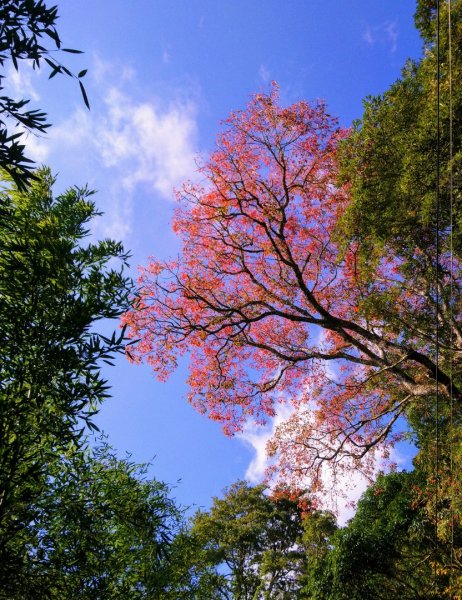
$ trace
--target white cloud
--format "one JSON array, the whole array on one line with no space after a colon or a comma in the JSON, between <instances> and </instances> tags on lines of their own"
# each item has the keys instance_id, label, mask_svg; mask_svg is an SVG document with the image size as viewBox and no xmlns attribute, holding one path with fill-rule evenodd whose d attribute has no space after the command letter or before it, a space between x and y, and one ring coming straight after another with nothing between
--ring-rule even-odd
<instances>
[{"instance_id":1,"label":"white cloud","mask_svg":"<svg viewBox=\"0 0 462 600\"><path fill-rule=\"evenodd\" d=\"M324 486L324 492L316 494L317 499L323 508L331 511L336 514L339 525L343 526L355 515L357 503L370 484L370 478L355 468L334 472L331 463L324 463L322 470L322 478ZM255 453L246 471L245 476L248 481L253 484L259 483L265 479L266 472L272 463L272 459L268 457L266 449L268 443L275 433L277 428L287 422L297 409L285 404L281 404L278 413L266 427L247 425L242 433L238 436L243 442L252 447ZM388 461L384 461L383 456L378 453L374 461L373 471L375 474L386 469L386 463L395 463L399 468L403 468L407 465L408 461L397 448L392 448ZM308 477L305 484L309 487ZM303 480L299 483L303 487Z\"/></svg>"},{"instance_id":2,"label":"white cloud","mask_svg":"<svg viewBox=\"0 0 462 600\"><path fill-rule=\"evenodd\" d=\"M271 73L267 66L262 64L259 68L258 74L261 81L265 84L266 84L270 83L271 79Z\"/></svg>"},{"instance_id":3,"label":"white cloud","mask_svg":"<svg viewBox=\"0 0 462 600\"><path fill-rule=\"evenodd\" d=\"M116 69L109 63L97 57L94 59L93 78L86 83L91 100L91 112L80 106L62 120L56 119L48 134L42 138L28 137L28 153L39 163L49 161L53 169L67 174L69 170L74 181L85 182L110 196L110 210L106 210L106 233L118 239L130 234L133 215L133 204L142 186L143 196L152 199L174 199L173 189L179 186L184 180L194 178L196 167L195 158L197 154L197 114L196 91L189 94L183 90L168 90L161 99L159 95L143 96L136 84L136 73L132 68L120 66Z\"/></svg>"},{"instance_id":4,"label":"white cloud","mask_svg":"<svg viewBox=\"0 0 462 600\"><path fill-rule=\"evenodd\" d=\"M398 32L396 23L394 22L388 22L385 27L385 31L388 37L389 42L391 51L393 53L395 53L397 49L398 36Z\"/></svg>"},{"instance_id":5,"label":"white cloud","mask_svg":"<svg viewBox=\"0 0 462 600\"><path fill-rule=\"evenodd\" d=\"M16 98L28 98L34 101L38 101L40 97L31 80L39 76L37 71L34 71L30 63L22 61L19 69L17 70L11 65L8 66L5 78L5 86L7 93Z\"/></svg>"},{"instance_id":6,"label":"white cloud","mask_svg":"<svg viewBox=\"0 0 462 600\"><path fill-rule=\"evenodd\" d=\"M105 100L107 112L96 126L97 135L93 138L105 166L110 167L124 167L124 173L121 178L123 187L131 192L138 184L145 184L164 198L173 198L173 188L177 186L186 178L191 176L195 166L197 128L195 118L195 105L191 102L187 103L173 102L164 109L154 100L147 102L137 102L119 88L114 87L109 90Z\"/></svg>"},{"instance_id":7,"label":"white cloud","mask_svg":"<svg viewBox=\"0 0 462 600\"><path fill-rule=\"evenodd\" d=\"M164 48L162 52L162 62L165 64L169 64L171 59L171 56L169 50L166 48Z\"/></svg>"},{"instance_id":8,"label":"white cloud","mask_svg":"<svg viewBox=\"0 0 462 600\"><path fill-rule=\"evenodd\" d=\"M112 169L117 169L119 179L126 190L132 190L142 182L164 198L173 198L173 189L194 172L195 164L197 128L195 118L195 107L193 103L172 102L165 108L161 107L156 99L141 103L118 87L113 86L108 90L104 99L104 110L86 113L80 108L65 122L53 128L50 134L51 143L55 145L65 143L75 146L93 147L103 166Z\"/></svg>"},{"instance_id":9,"label":"white cloud","mask_svg":"<svg viewBox=\"0 0 462 600\"><path fill-rule=\"evenodd\" d=\"M49 146L50 150L55 152L63 149L76 148L81 148L92 141L94 121L93 116L82 108L77 108L68 119L55 125L50 130L47 139L44 139L44 143L49 142Z\"/></svg>"},{"instance_id":10,"label":"white cloud","mask_svg":"<svg viewBox=\"0 0 462 600\"><path fill-rule=\"evenodd\" d=\"M371 46L375 43L375 39L372 32L371 27L367 26L364 32L362 37L364 41L365 41L367 45Z\"/></svg>"},{"instance_id":11,"label":"white cloud","mask_svg":"<svg viewBox=\"0 0 462 600\"><path fill-rule=\"evenodd\" d=\"M387 21L373 27L366 25L366 26L362 34L362 39L367 45L371 47L377 44L385 45L388 46L391 53L395 53L397 49L398 39L398 30L396 22L392 21Z\"/></svg>"},{"instance_id":12,"label":"white cloud","mask_svg":"<svg viewBox=\"0 0 462 600\"><path fill-rule=\"evenodd\" d=\"M127 200L126 195L121 192L117 179L111 187L109 191L110 203L110 218L103 220L100 226L102 229L102 234L106 237L117 240L126 240L132 231L133 207L133 202ZM106 211L106 216L108 216L109 211Z\"/></svg>"},{"instance_id":13,"label":"white cloud","mask_svg":"<svg viewBox=\"0 0 462 600\"><path fill-rule=\"evenodd\" d=\"M27 146L27 157L33 160L38 164L43 164L47 163L49 154L49 149L44 140L43 136L36 135L29 132L24 132L24 136L22 140Z\"/></svg>"},{"instance_id":14,"label":"white cloud","mask_svg":"<svg viewBox=\"0 0 462 600\"><path fill-rule=\"evenodd\" d=\"M255 484L261 482L264 478L266 470L270 463L267 455L266 448L268 441L273 437L277 427L282 423L288 419L295 409L287 404L281 404L277 415L273 418L268 426L264 427L247 424L242 432L237 437L253 448L255 452L254 457L247 468L245 476L250 482Z\"/></svg>"}]
</instances>

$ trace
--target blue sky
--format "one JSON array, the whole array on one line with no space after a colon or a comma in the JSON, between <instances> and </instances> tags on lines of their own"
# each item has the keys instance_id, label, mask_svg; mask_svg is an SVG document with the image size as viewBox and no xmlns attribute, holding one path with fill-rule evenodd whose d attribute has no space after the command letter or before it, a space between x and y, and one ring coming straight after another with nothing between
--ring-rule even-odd
<instances>
[{"instance_id":1,"label":"blue sky","mask_svg":"<svg viewBox=\"0 0 462 600\"><path fill-rule=\"evenodd\" d=\"M50 81L25 67L8 78L10 90L33 98L33 104L46 109L54 126L46 138L29 138L29 152L59 175L56 190L87 183L98 191L96 203L106 213L95 226L95 235L119 238L132 253L133 272L151 256L166 257L176 253L178 246L169 225L174 204L173 188L195 175L197 156L205 156L213 147L220 121L247 103L250 94L267 89L272 80L278 81L284 103L305 99L325 98L330 111L346 126L361 115L363 97L385 91L398 76L406 58L420 56L421 45L413 25L414 2L406 0L288 0L284 2L273 0L64 0L59 3L60 22L58 27L64 46L85 50L85 55L62 57L76 71L89 68L85 81L92 111L86 111L74 81L57 77ZM222 435L220 426L195 413L185 400L186 360L167 383L158 383L146 367L134 367L122 358L107 373L114 395L103 407L97 421L119 452L129 451L137 462L155 458L151 474L172 484L181 479L174 494L183 505L205 506L227 485L246 475L258 479L263 463L264 432L248 432L245 439L228 439Z\"/></svg>"}]
</instances>

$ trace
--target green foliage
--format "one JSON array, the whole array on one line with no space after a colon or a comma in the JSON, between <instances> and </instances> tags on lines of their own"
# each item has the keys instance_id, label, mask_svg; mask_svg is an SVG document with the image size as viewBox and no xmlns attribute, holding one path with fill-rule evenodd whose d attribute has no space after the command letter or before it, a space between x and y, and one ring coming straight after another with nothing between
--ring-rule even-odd
<instances>
[{"instance_id":1,"label":"green foliage","mask_svg":"<svg viewBox=\"0 0 462 600\"><path fill-rule=\"evenodd\" d=\"M420 506L419 521L433 524L433 540L437 531L438 545L428 541L427 563L433 563L436 597L451 597L452 593L460 594L462 587L462 485L459 444L462 418L460 396L462 382L458 346L461 339L460 314L460 263L462 256L462 92L462 1L439 2L439 53L437 41L437 3L433 0L418 0L415 19L424 41L423 58L406 65L400 78L383 95L366 99L363 118L356 123L351 136L343 145L343 179L351 184L352 202L345 215L340 236L361 241L360 271L363 278L374 278L374 267L394 251L403 262L406 285L431 299L427 306L419 305L399 318L403 339L417 339L417 332L424 335L421 340L435 357L438 343L439 389L438 410L434 390L410 405L406 412L410 432L419 450L414 464L422 480L414 500ZM392 299L383 296L370 299L360 308L366 319L371 315L389 318ZM451 383L444 389L447 382L443 373L450 373ZM438 452L438 475L435 458ZM438 429L438 449L435 440Z\"/></svg>"},{"instance_id":2,"label":"green foliage","mask_svg":"<svg viewBox=\"0 0 462 600\"><path fill-rule=\"evenodd\" d=\"M127 460L119 460L107 445L102 445L93 453L78 453L59 463L50 474L47 490L40 500L40 516L34 524L38 544L31 551L39 577L46 573L55 598L95 600L103 598L122 599L160 598L168 581L169 547L174 534L181 525L181 513L168 496L169 490L164 484L146 478L147 465L139 466Z\"/></svg>"},{"instance_id":3,"label":"green foliage","mask_svg":"<svg viewBox=\"0 0 462 600\"><path fill-rule=\"evenodd\" d=\"M331 563L328 559L332 549L332 542L338 529L335 517L333 514L327 511L317 511L308 515L304 520L304 530L302 538L303 546L306 552L306 564L305 571L301 579L304 585L303 590L306 595L301 594L303 598L323 598L328 596L322 592L326 592L330 589L331 581L331 577L329 569Z\"/></svg>"},{"instance_id":4,"label":"green foliage","mask_svg":"<svg viewBox=\"0 0 462 600\"><path fill-rule=\"evenodd\" d=\"M315 556L310 565L310 576L306 589L309 597L318 600L387 600L391 598L410 599L420 599L443 596L432 595L434 586L432 565L428 559L432 552L432 526L415 502L416 497L415 490L422 478L415 473L402 472L379 476L375 484L366 491L359 503L356 515L344 529L340 529L329 537L329 549Z\"/></svg>"},{"instance_id":5,"label":"green foliage","mask_svg":"<svg viewBox=\"0 0 462 600\"><path fill-rule=\"evenodd\" d=\"M226 490L223 499L215 498L210 511L199 511L194 518L189 535L188 545L192 550L189 566L190 572L195 570L199 576L197 598L227 598L255 600L274 598L298 598L301 585L299 581L305 557L301 542L303 527L302 513L296 501L282 495L274 498L267 497L263 485L252 487L241 480Z\"/></svg>"},{"instance_id":6,"label":"green foliage","mask_svg":"<svg viewBox=\"0 0 462 600\"><path fill-rule=\"evenodd\" d=\"M318 511L312 513L304 519L304 530L302 538L304 546L310 560L316 560L326 555L330 547L330 541L332 537L336 532L338 528L335 516L328 511Z\"/></svg>"},{"instance_id":7,"label":"green foliage","mask_svg":"<svg viewBox=\"0 0 462 600\"><path fill-rule=\"evenodd\" d=\"M343 177L351 183L353 200L345 221L347 233L370 243L390 244L405 257L409 257L416 247L424 251L433 249L436 232L435 209L437 182L437 111L438 107L436 29L436 5L434 1L420 0L417 7L416 21L424 36L426 46L423 58L417 62L408 61L401 76L383 95L366 98L363 118L356 123L352 135L344 144ZM440 2L440 166L440 236L444 244L450 221L449 183L451 168L453 173L454 249L459 256L462 246L461 180L459 176L462 160L462 89L459 84L462 74L462 2L457 0L450 3L452 24L451 47L451 72L449 68L448 3ZM450 110L452 104L453 160L450 164Z\"/></svg>"},{"instance_id":8,"label":"green foliage","mask_svg":"<svg viewBox=\"0 0 462 600\"><path fill-rule=\"evenodd\" d=\"M48 467L46 487L34 503L35 516L22 533L23 566L8 577L3 577L0 597L17 600L39 600L46 598L59 600L142 599L161 598L169 580L171 540L182 524L182 515L168 495L170 490L164 484L146 478L148 465L139 466L126 459L118 459L110 447L103 443L92 452L72 450Z\"/></svg>"},{"instance_id":9,"label":"green foliage","mask_svg":"<svg viewBox=\"0 0 462 600\"><path fill-rule=\"evenodd\" d=\"M64 74L78 80L84 102L89 109L88 99L81 79L86 75L86 69L75 75L55 58L55 52L81 53L80 51L68 48L61 48L61 42L56 26L58 15L56 6L48 7L43 0L3 0L0 7L0 67L3 71L10 60L17 71L19 70L19 61L30 61L34 69L39 69L45 64L50 73L50 79L59 74ZM44 133L49 126L46 114L40 110L28 110L29 99L16 99L3 95L0 98L0 168L8 173L20 189L24 189L30 179L34 176L31 167L32 161L24 155L25 146L21 143L22 131L15 130L12 134L8 127L8 120L18 124L24 129L33 132ZM0 77L0 93L4 88L2 81L6 76L2 73ZM53 43L51 48L44 46L45 40Z\"/></svg>"},{"instance_id":10,"label":"green foliage","mask_svg":"<svg viewBox=\"0 0 462 600\"><path fill-rule=\"evenodd\" d=\"M82 241L88 234L87 224L97 213L88 190L72 188L55 199L52 194L53 179L49 170L40 170L27 193L6 185L0 195L0 315L2 326L0 340L0 587L20 577L20 573L28 570L27 530L38 519L37 504L50 483L50 467L68 450L70 443L76 447L82 444L84 428L95 428L91 420L101 403L108 395L108 386L101 374L101 364L125 349L124 332L107 337L97 332L96 324L101 318L117 318L129 305L133 282L122 273L128 257L120 244L109 240L83 245Z\"/></svg>"},{"instance_id":11,"label":"green foliage","mask_svg":"<svg viewBox=\"0 0 462 600\"><path fill-rule=\"evenodd\" d=\"M435 579L440 590L445 590L444 598L457 598L462 592L462 473L460 467L462 460L462 454L459 441L461 432L460 409L456 404L451 412L450 404L443 402L438 402L438 420L436 416L436 402L432 402L429 406L416 406L409 414L409 421L413 430L419 451L414 460L415 469L420 474L423 483L416 491L415 500L420 506L420 521L432 523L432 535L428 545L432 550L430 558L437 576ZM435 425L438 421L438 449L436 446ZM436 477L436 458L438 454L438 471ZM435 537L439 542L435 546Z\"/></svg>"}]
</instances>

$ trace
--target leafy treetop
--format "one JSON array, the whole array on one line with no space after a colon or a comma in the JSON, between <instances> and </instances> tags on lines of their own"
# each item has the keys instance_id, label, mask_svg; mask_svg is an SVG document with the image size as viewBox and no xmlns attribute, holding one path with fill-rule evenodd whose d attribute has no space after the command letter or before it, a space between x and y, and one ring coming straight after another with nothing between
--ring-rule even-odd
<instances>
[{"instance_id":1,"label":"leafy treetop","mask_svg":"<svg viewBox=\"0 0 462 600\"><path fill-rule=\"evenodd\" d=\"M281 401L292 406L292 416L278 428L268 450L276 456L275 472L294 488L308 475L313 491L322 488L324 463L330 462L334 469L371 468L373 453L379 447L382 453L402 435L394 426L411 405L425 403L434 391L437 376L442 396L461 394L442 352L437 366L435 356L436 285L442 294L451 281L458 282L458 263L449 271L450 254L441 251L437 282L435 278L434 237L423 248L416 243L408 250L413 256L413 269L392 244L383 244L365 260L360 238L351 240L338 235L350 201L350 183L338 184L338 145L346 136L321 103L298 102L286 108L280 105L276 86L270 93L253 96L246 110L231 115L211 157L202 168L205 184L185 184L174 220L174 228L183 245L179 259L163 262L154 260L140 273L141 296L134 309L124 317L131 336L140 340L129 353L136 360L146 359L162 379L175 367L178 354L190 353L189 399L198 410L223 423L226 433L233 434L251 420L261 423L274 415ZM454 334L458 344L462 343L459 326L447 302L438 306L442 325L439 334L442 348Z\"/></svg>"}]
</instances>

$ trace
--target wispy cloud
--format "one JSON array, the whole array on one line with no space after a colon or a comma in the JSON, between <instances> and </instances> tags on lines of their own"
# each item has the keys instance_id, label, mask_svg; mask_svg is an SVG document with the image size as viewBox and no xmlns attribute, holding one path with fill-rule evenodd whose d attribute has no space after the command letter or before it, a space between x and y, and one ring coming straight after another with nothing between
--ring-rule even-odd
<instances>
[{"instance_id":1,"label":"wispy cloud","mask_svg":"<svg viewBox=\"0 0 462 600\"><path fill-rule=\"evenodd\" d=\"M50 161L54 169L62 170L63 157L74 171L77 176L90 176L90 184L111 194L111 210L106 212L107 229L117 237L125 237L130 234L134 199L141 190L145 198L155 199L174 199L173 189L178 186L186 179L194 177L196 169L195 158L197 154L197 104L193 92L188 99L183 90L177 93L171 90L163 96L142 96L136 85L136 72L128 66L116 68L96 57L93 80L91 84L92 108L90 112L80 107L52 127L45 139L29 139L29 153L39 162Z\"/></svg>"},{"instance_id":2,"label":"wispy cloud","mask_svg":"<svg viewBox=\"0 0 462 600\"><path fill-rule=\"evenodd\" d=\"M385 29L386 34L387 34L390 45L391 53L395 53L397 49L398 37L398 31L397 26L395 22L390 22L386 24Z\"/></svg>"},{"instance_id":3,"label":"wispy cloud","mask_svg":"<svg viewBox=\"0 0 462 600\"><path fill-rule=\"evenodd\" d=\"M119 88L113 86L106 95L105 102L107 110L100 118L100 122L96 124L97 134L93 140L100 153L104 165L112 168L126 165L120 179L125 190L132 191L138 184L145 184L153 191L165 198L172 198L173 188L181 183L194 169L194 159L196 152L197 131L195 117L196 109L194 103L172 102L165 108L160 107L156 100L145 102L138 102Z\"/></svg>"},{"instance_id":4,"label":"wispy cloud","mask_svg":"<svg viewBox=\"0 0 462 600\"><path fill-rule=\"evenodd\" d=\"M259 79L265 84L266 84L270 83L271 79L271 73L267 66L263 64L261 64L258 71Z\"/></svg>"},{"instance_id":5,"label":"wispy cloud","mask_svg":"<svg viewBox=\"0 0 462 600\"><path fill-rule=\"evenodd\" d=\"M367 24L364 29L362 35L362 39L370 48L377 44L386 45L392 54L396 53L398 42L398 30L397 23L393 21L387 21L375 26L371 26Z\"/></svg>"},{"instance_id":6,"label":"wispy cloud","mask_svg":"<svg viewBox=\"0 0 462 600\"><path fill-rule=\"evenodd\" d=\"M6 90L10 94L16 98L28 98L34 101L38 101L40 96L33 83L33 79L36 79L40 76L38 71L34 71L31 65L27 62L22 62L19 69L17 70L11 65L8 66L5 76Z\"/></svg>"},{"instance_id":7,"label":"wispy cloud","mask_svg":"<svg viewBox=\"0 0 462 600\"><path fill-rule=\"evenodd\" d=\"M372 29L368 26L367 26L363 33L362 38L365 43L369 46L373 46L375 42L375 38L373 34Z\"/></svg>"},{"instance_id":8,"label":"wispy cloud","mask_svg":"<svg viewBox=\"0 0 462 600\"><path fill-rule=\"evenodd\" d=\"M339 525L343 526L355 515L357 503L370 484L370 477L356 468L337 470L329 463L324 463L322 467L322 478L324 491L316 494L317 500L322 507L336 514ZM278 413L266 427L261 427L248 425L238 437L254 450L254 455L247 469L245 476L248 481L254 484L259 483L265 479L267 469L273 464L273 459L267 456L267 444L274 436L278 428L288 423L292 417L296 416L296 409L286 404L281 404ZM376 474L380 471L386 470L386 465L392 463L396 464L398 468L405 468L409 462L409 458L402 454L398 448L391 448L389 457L386 462L383 456L378 452L373 460L372 472ZM308 476L305 482L300 479L299 484L303 487L304 483L308 489L311 485ZM310 411L306 410L306 418L310 420Z\"/></svg>"},{"instance_id":9,"label":"wispy cloud","mask_svg":"<svg viewBox=\"0 0 462 600\"><path fill-rule=\"evenodd\" d=\"M274 435L278 426L287 420L294 411L293 407L286 404L281 404L277 414L266 427L247 424L244 429L237 437L250 447L254 449L255 453L246 471L245 477L249 481L255 484L260 482L264 479L266 471L270 463L266 450L268 442Z\"/></svg>"}]
</instances>

